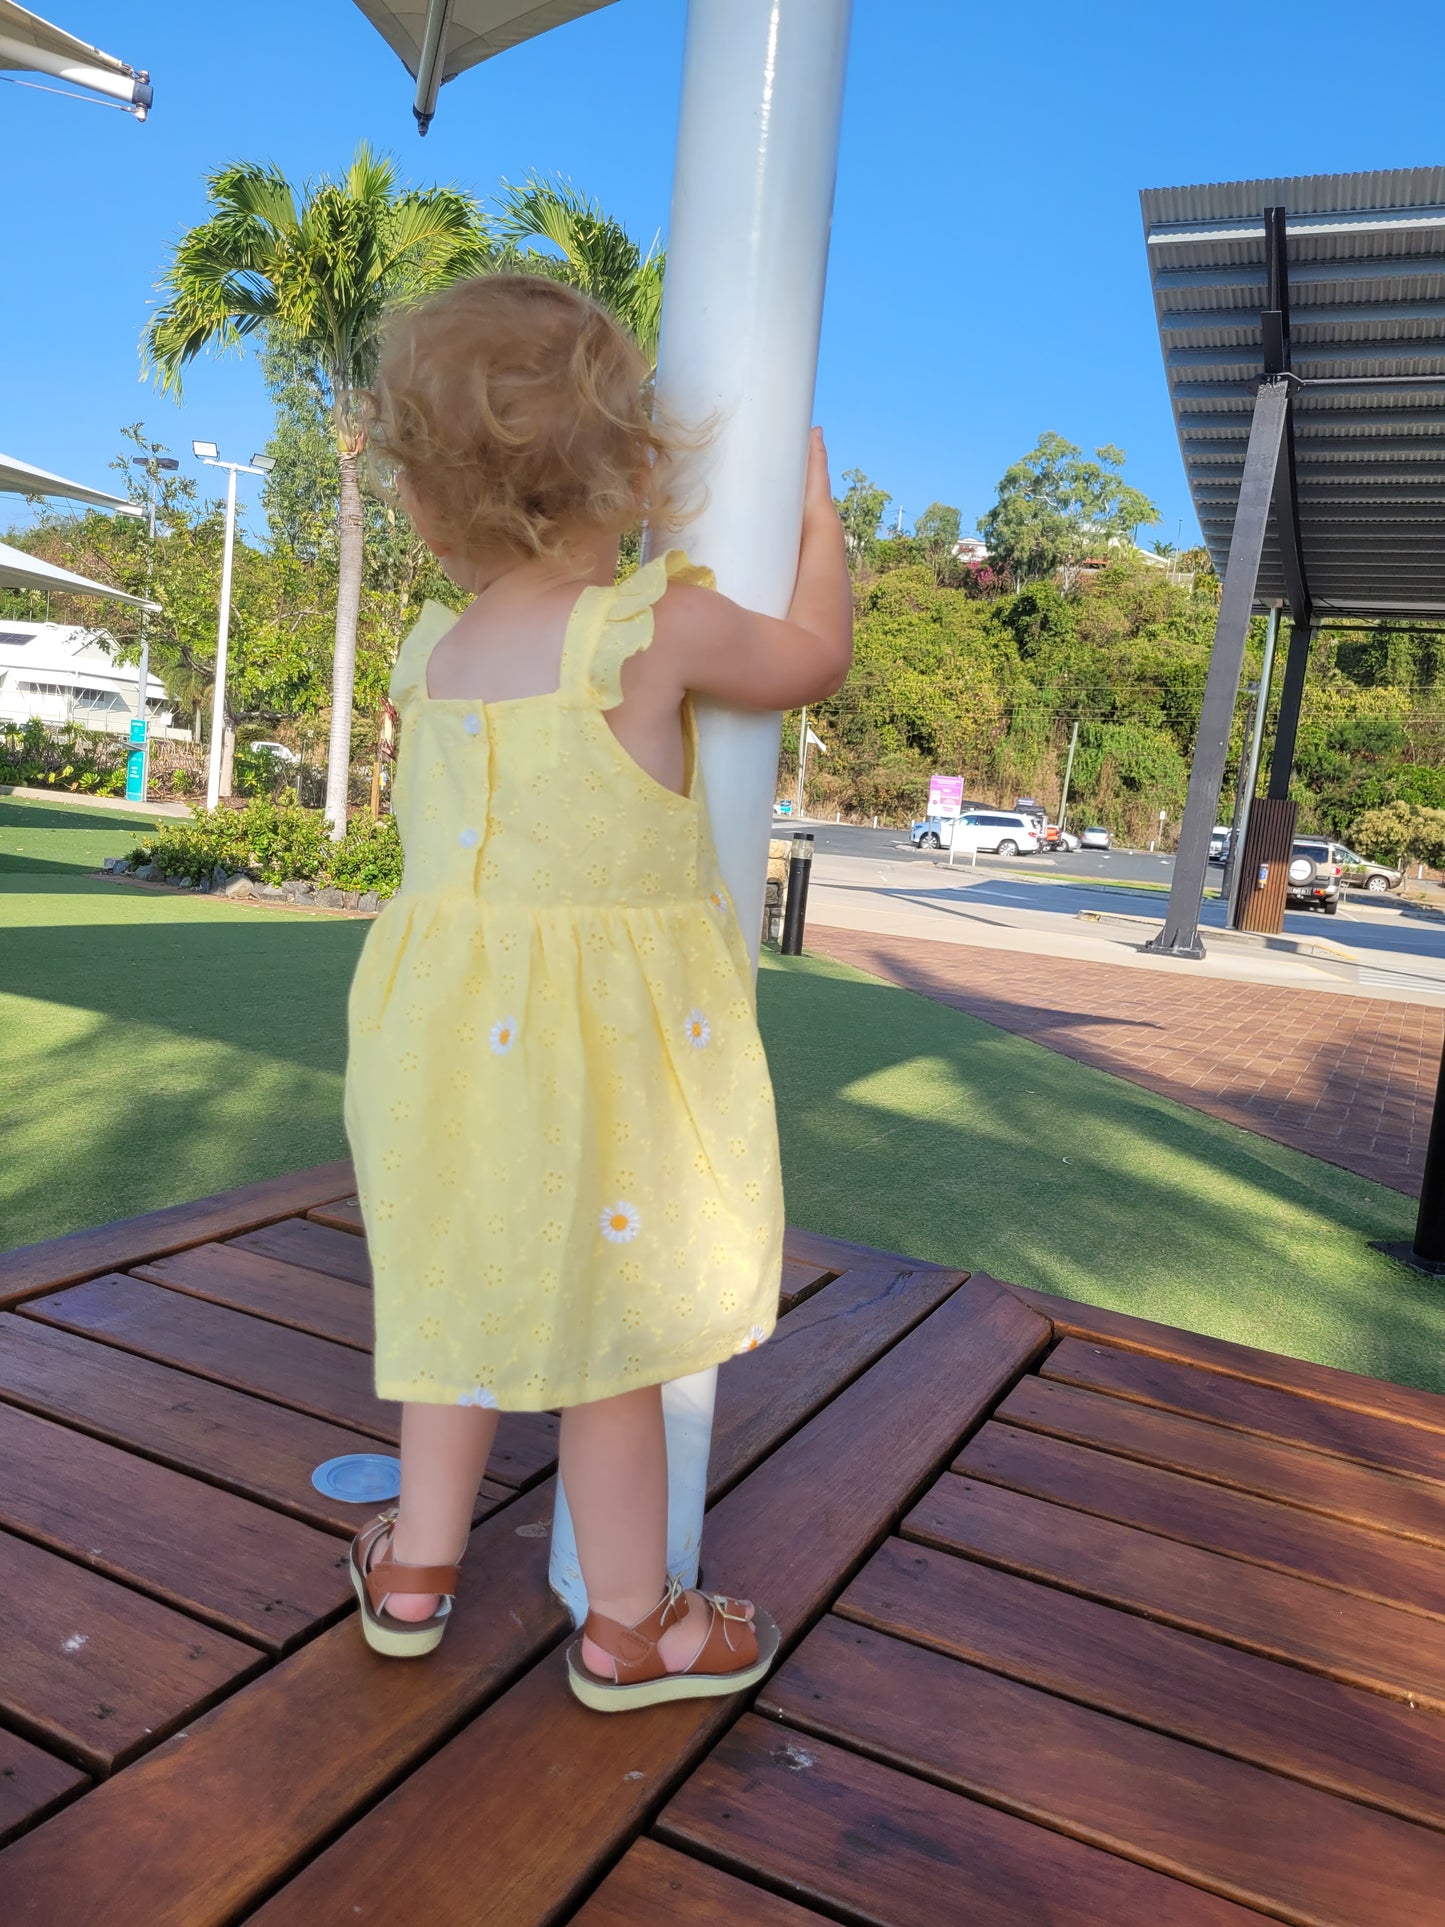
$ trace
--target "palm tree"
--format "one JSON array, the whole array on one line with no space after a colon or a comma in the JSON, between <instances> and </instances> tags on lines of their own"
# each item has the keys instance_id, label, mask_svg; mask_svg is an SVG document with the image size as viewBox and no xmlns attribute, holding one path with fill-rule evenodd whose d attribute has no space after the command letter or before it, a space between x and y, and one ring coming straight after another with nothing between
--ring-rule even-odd
<instances>
[{"instance_id":1,"label":"palm tree","mask_svg":"<svg viewBox=\"0 0 1445 1927\"><path fill-rule=\"evenodd\" d=\"M335 838L345 835L358 614L364 561L360 466L365 434L356 402L373 374L385 312L492 264L494 258L480 210L472 197L451 187L399 187L394 163L361 145L341 180L323 177L297 191L275 167L243 162L219 170L206 182L212 217L181 236L159 289L164 298L144 333L143 352L162 389L179 394L183 366L203 350L225 350L261 330L310 365L318 388L329 400L339 470L338 583L325 811Z\"/></svg>"},{"instance_id":2,"label":"palm tree","mask_svg":"<svg viewBox=\"0 0 1445 1927\"><path fill-rule=\"evenodd\" d=\"M494 265L548 273L587 294L607 308L631 334L650 363L656 363L666 255L655 240L645 257L622 225L564 181L549 182L532 175L523 185L503 185L496 231L508 247L508 256L497 256ZM540 253L528 243L549 243L556 254Z\"/></svg>"}]
</instances>

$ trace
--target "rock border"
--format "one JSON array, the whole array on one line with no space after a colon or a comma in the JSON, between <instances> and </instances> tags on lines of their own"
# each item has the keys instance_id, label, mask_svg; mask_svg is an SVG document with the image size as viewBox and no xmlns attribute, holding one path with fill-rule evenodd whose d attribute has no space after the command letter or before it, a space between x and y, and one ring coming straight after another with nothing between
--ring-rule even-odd
<instances>
[{"instance_id":1,"label":"rock border","mask_svg":"<svg viewBox=\"0 0 1445 1927\"><path fill-rule=\"evenodd\" d=\"M288 904L295 908L341 910L375 915L389 898L375 891L344 890L299 879L276 884L258 882L244 872L232 873L217 865L208 879L195 883L182 876L166 872L157 864L149 863L134 868L126 858L104 858L101 874L114 878L131 877L142 883L158 883L190 893L211 894L231 899Z\"/></svg>"}]
</instances>

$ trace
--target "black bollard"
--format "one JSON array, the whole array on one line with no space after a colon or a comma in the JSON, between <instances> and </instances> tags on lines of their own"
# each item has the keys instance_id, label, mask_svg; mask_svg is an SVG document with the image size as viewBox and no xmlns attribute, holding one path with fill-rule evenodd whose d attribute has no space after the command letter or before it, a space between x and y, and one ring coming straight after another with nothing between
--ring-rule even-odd
<instances>
[{"instance_id":1,"label":"black bollard","mask_svg":"<svg viewBox=\"0 0 1445 1927\"><path fill-rule=\"evenodd\" d=\"M1436 1095L1422 1179L1421 1195L1413 1241L1408 1245L1401 1241L1372 1241L1373 1247L1413 1269L1435 1277L1445 1276L1445 1054L1442 1054L1441 1068L1437 1076Z\"/></svg>"},{"instance_id":2,"label":"black bollard","mask_svg":"<svg viewBox=\"0 0 1445 1927\"><path fill-rule=\"evenodd\" d=\"M813 833L795 833L789 865L787 890L780 947L781 954L797 955L802 953L808 891L814 847Z\"/></svg>"}]
</instances>

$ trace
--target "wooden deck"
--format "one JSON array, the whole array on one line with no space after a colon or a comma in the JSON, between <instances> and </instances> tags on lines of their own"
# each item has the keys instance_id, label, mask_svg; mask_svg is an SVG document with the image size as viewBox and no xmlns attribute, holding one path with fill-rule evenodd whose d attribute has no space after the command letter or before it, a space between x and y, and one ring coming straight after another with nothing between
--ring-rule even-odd
<instances>
[{"instance_id":1,"label":"wooden deck","mask_svg":"<svg viewBox=\"0 0 1445 1927\"><path fill-rule=\"evenodd\" d=\"M570 1700L560 1660L565 1618L545 1587L556 1424L508 1416L481 1500L457 1622L435 1659L406 1667L372 1657L354 1626L343 1552L359 1511L317 1495L309 1474L321 1459L395 1438L396 1417L370 1392L368 1270L346 1166L335 1166L0 1257L0 1921L59 1927L196 1927L246 1919L277 1927L359 1922L804 1927L808 1922L1214 1924L1254 1918L1399 1927L1445 1922L1445 1399L1236 1347L803 1233L791 1235L778 1336L722 1373L705 1556L709 1582L757 1592L784 1627L786 1659L752 1704L696 1703L608 1721Z\"/></svg>"}]
</instances>

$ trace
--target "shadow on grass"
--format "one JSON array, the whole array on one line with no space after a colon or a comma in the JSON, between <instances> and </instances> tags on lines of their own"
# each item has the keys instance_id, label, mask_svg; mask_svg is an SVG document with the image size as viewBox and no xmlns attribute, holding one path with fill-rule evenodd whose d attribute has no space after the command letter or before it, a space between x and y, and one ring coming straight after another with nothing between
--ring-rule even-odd
<instances>
[{"instance_id":1,"label":"shadow on grass","mask_svg":"<svg viewBox=\"0 0 1445 1927\"><path fill-rule=\"evenodd\" d=\"M761 1010L779 1101L789 1218L800 1225L1291 1355L1445 1392L1445 1293L1369 1249L1371 1238L1408 1236L1412 1203L1364 1179L1197 1112L970 1017L839 967L811 961L804 966L769 964L762 976Z\"/></svg>"}]
</instances>

